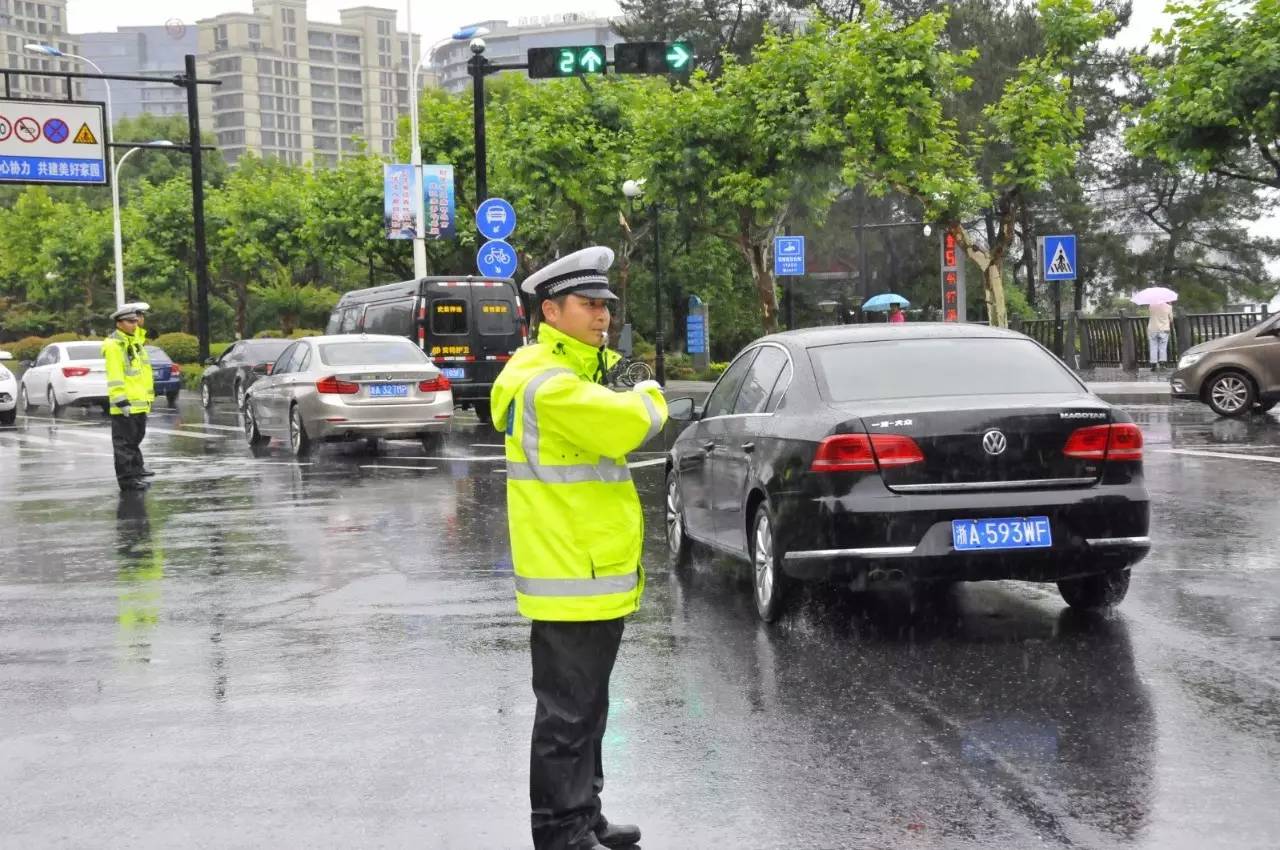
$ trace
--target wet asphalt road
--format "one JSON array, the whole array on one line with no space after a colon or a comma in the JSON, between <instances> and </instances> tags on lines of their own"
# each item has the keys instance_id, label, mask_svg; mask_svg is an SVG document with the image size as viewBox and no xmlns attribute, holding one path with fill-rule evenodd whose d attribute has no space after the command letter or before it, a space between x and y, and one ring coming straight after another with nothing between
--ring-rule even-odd
<instances>
[{"instance_id":1,"label":"wet asphalt road","mask_svg":"<svg viewBox=\"0 0 1280 850\"><path fill-rule=\"evenodd\" d=\"M333 847L516 848L528 846L526 773L532 712L525 622L513 612L499 439L463 413L439 459L423 459L416 444L392 444L377 457L343 446L299 464L279 450L255 459L242 443L234 411L186 407L153 415L145 451L159 478L144 498L120 498L112 479L108 428L96 413L24 419L0 436L0 847ZM643 825L646 848L1268 848L1280 846L1280 417L1215 422L1199 405L1132 407L1146 431L1155 546L1120 610L1106 619L1069 613L1053 588L1003 583L965 586L938 606L915 610L903 595L810 591L776 628L755 621L743 570L707 560L676 577L663 566L659 464L634 470L649 516L645 607L629 622L615 676L606 754L606 814Z\"/></svg>"}]
</instances>

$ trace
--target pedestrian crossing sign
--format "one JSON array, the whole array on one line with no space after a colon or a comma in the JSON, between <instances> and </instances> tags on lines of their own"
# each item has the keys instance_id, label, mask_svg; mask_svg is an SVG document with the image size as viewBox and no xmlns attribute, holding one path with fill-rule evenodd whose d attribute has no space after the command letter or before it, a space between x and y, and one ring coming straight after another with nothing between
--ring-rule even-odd
<instances>
[{"instance_id":1,"label":"pedestrian crossing sign","mask_svg":"<svg viewBox=\"0 0 1280 850\"><path fill-rule=\"evenodd\" d=\"M1043 276L1045 281L1064 280L1075 280L1077 275L1076 235L1043 236Z\"/></svg>"}]
</instances>

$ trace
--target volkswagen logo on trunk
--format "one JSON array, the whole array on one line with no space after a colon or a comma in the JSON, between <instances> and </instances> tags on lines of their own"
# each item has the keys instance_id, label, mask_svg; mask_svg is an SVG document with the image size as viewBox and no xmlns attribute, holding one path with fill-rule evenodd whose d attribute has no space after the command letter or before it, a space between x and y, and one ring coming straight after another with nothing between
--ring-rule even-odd
<instances>
[{"instance_id":1,"label":"volkswagen logo on trunk","mask_svg":"<svg viewBox=\"0 0 1280 850\"><path fill-rule=\"evenodd\" d=\"M1003 454L1007 448L1007 438L1001 431L993 429L988 431L983 435L982 444L985 451L992 456L997 456Z\"/></svg>"}]
</instances>

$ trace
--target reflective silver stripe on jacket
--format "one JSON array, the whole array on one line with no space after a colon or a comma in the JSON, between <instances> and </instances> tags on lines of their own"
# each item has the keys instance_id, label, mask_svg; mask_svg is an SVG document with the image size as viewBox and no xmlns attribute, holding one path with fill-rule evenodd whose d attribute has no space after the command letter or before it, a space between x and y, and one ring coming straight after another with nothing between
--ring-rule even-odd
<instances>
[{"instance_id":1,"label":"reflective silver stripe on jacket","mask_svg":"<svg viewBox=\"0 0 1280 850\"><path fill-rule=\"evenodd\" d=\"M107 384L108 389L118 387L124 387L124 381L108 381Z\"/></svg>"},{"instance_id":2,"label":"reflective silver stripe on jacket","mask_svg":"<svg viewBox=\"0 0 1280 850\"><path fill-rule=\"evenodd\" d=\"M620 466L610 460L604 460L597 464L541 465L518 462L507 462L507 478L514 480L537 480L547 483L579 483L593 481L600 481L614 483L632 480L630 470L627 466Z\"/></svg>"},{"instance_id":3,"label":"reflective silver stripe on jacket","mask_svg":"<svg viewBox=\"0 0 1280 850\"><path fill-rule=\"evenodd\" d=\"M634 590L638 585L638 571L634 570L625 574L592 579L533 578L516 575L515 580L516 591L529 596L556 597L579 597L628 592Z\"/></svg>"},{"instance_id":4,"label":"reflective silver stripe on jacket","mask_svg":"<svg viewBox=\"0 0 1280 850\"><path fill-rule=\"evenodd\" d=\"M661 431L663 423L654 401L648 392L644 392L640 394L648 411L650 419L650 426L641 444L642 446L655 436Z\"/></svg>"}]
</instances>

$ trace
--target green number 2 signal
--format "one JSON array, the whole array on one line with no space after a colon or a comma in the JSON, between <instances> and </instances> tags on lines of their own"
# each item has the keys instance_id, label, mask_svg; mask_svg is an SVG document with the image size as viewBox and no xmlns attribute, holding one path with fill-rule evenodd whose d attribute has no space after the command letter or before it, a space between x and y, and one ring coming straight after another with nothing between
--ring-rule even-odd
<instances>
[{"instance_id":1,"label":"green number 2 signal","mask_svg":"<svg viewBox=\"0 0 1280 850\"><path fill-rule=\"evenodd\" d=\"M560 73L567 76L575 74L576 69L577 59L575 51L571 49L561 49L559 52L558 64L557 66Z\"/></svg>"}]
</instances>

